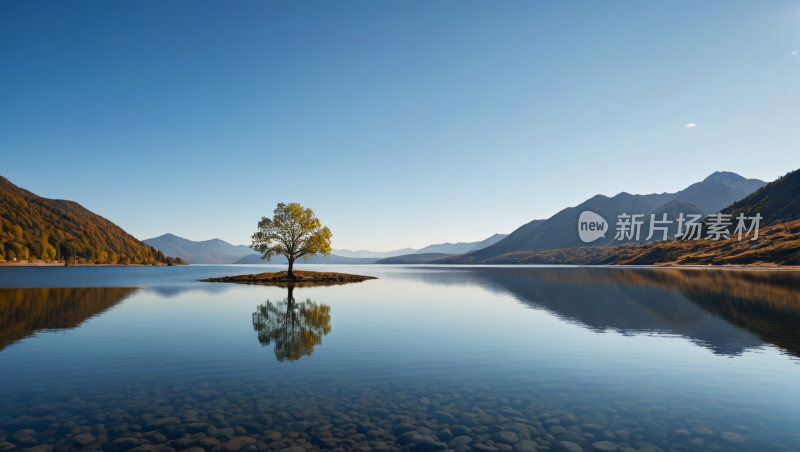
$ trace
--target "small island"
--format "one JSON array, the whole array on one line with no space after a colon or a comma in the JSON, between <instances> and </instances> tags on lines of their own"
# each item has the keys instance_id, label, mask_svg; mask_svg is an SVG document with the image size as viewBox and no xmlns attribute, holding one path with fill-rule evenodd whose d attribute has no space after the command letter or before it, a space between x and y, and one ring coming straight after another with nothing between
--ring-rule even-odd
<instances>
[{"instance_id":1,"label":"small island","mask_svg":"<svg viewBox=\"0 0 800 452\"><path fill-rule=\"evenodd\" d=\"M218 282L248 284L281 283L329 283L336 284L360 282L372 279L377 279L376 277L332 272L300 271L295 271L290 276L288 271L243 275L204 279L199 281L206 282Z\"/></svg>"},{"instance_id":2,"label":"small island","mask_svg":"<svg viewBox=\"0 0 800 452\"><path fill-rule=\"evenodd\" d=\"M342 284L360 282L371 279L378 279L374 277L333 272L293 271L294 262L299 258L309 260L316 255L328 256L331 252L330 240L332 234L315 216L312 210L295 203L279 203L275 209L273 218L263 217L258 224L258 230L252 237L253 241L251 248L261 253L261 258L267 260L275 256L282 255L288 260L288 271L203 279L200 282L212 282L277 285L289 288L289 298L291 301L291 290L295 287Z\"/></svg>"}]
</instances>

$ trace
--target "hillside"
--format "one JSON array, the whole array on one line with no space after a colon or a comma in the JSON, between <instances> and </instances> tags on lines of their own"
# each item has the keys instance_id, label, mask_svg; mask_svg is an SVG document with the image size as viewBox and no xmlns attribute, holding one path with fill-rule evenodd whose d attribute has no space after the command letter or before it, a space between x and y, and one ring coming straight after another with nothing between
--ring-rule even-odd
<instances>
[{"instance_id":1,"label":"hillside","mask_svg":"<svg viewBox=\"0 0 800 452\"><path fill-rule=\"evenodd\" d=\"M637 195L622 192L613 197L597 195L574 207L564 209L546 220L535 220L517 229L504 239L481 250L468 252L465 257L455 257L443 263L477 263L518 251L540 251L581 247L591 247L615 245L613 233L588 244L579 240L577 220L583 211L593 211L605 218L611 227L616 221L617 215L622 213L633 214L643 214L647 219L652 212L676 212L678 207L687 207L686 213L698 212L713 213L724 207L747 196L766 183L756 179L747 179L734 173L726 172L715 172L702 181L694 184L676 193ZM668 204L677 201L688 204ZM647 238L645 233L641 240Z\"/></svg>"},{"instance_id":2,"label":"hillside","mask_svg":"<svg viewBox=\"0 0 800 452\"><path fill-rule=\"evenodd\" d=\"M295 265L300 264L349 264L353 265L362 264L373 264L380 260L380 258L350 258L332 254L327 257L316 257L312 261L307 262L301 259L295 261ZM271 265L280 264L278 265L288 264L286 259L283 255L273 257L270 261L262 260L259 254L246 255L232 264L257 264Z\"/></svg>"},{"instance_id":3,"label":"hillside","mask_svg":"<svg viewBox=\"0 0 800 452\"><path fill-rule=\"evenodd\" d=\"M494 234L494 235L482 241L470 242L465 242L437 244L431 245L415 251L412 253L403 253L406 254L429 254L433 253L452 254L459 254L471 251L480 250L496 243L508 236L508 234Z\"/></svg>"},{"instance_id":4,"label":"hillside","mask_svg":"<svg viewBox=\"0 0 800 452\"><path fill-rule=\"evenodd\" d=\"M424 254L413 254L402 256L398 256L381 260L375 263L377 264L424 264L432 262L437 259L452 256L451 254L437 253L426 253Z\"/></svg>"},{"instance_id":5,"label":"hillside","mask_svg":"<svg viewBox=\"0 0 800 452\"><path fill-rule=\"evenodd\" d=\"M166 253L179 255L190 264L223 264L234 263L238 260L247 255L258 255L255 251L244 245L233 245L219 239L214 239L203 241L193 241L180 237L168 233L158 237L144 240L145 243L161 250Z\"/></svg>"},{"instance_id":6,"label":"hillside","mask_svg":"<svg viewBox=\"0 0 800 452\"><path fill-rule=\"evenodd\" d=\"M445 242L447 243L430 245L416 251L411 254L429 254L433 253L454 254L461 254L470 251L481 242L463 242L453 243Z\"/></svg>"},{"instance_id":7,"label":"hillside","mask_svg":"<svg viewBox=\"0 0 800 452\"><path fill-rule=\"evenodd\" d=\"M494 234L494 235L478 243L468 251L476 251L485 248L498 242L505 238L510 234Z\"/></svg>"},{"instance_id":8,"label":"hillside","mask_svg":"<svg viewBox=\"0 0 800 452\"><path fill-rule=\"evenodd\" d=\"M721 213L732 214L734 218L742 212L747 216L754 216L757 212L763 217L762 224L769 225L800 219L800 170L796 170L761 188L747 197L730 205Z\"/></svg>"},{"instance_id":9,"label":"hillside","mask_svg":"<svg viewBox=\"0 0 800 452\"><path fill-rule=\"evenodd\" d=\"M518 251L477 261L466 260L471 256L465 255L442 258L431 261L432 264L489 264L598 265L763 265L800 266L800 220L760 228L758 240L727 240L713 241L707 240L667 241L619 245L607 247L587 247L538 251Z\"/></svg>"},{"instance_id":10,"label":"hillside","mask_svg":"<svg viewBox=\"0 0 800 452\"><path fill-rule=\"evenodd\" d=\"M152 264L173 262L161 252L138 240L110 221L71 201L42 198L17 186L0 175L0 261L28 261L36 259L48 262L55 261L66 261L83 263L116 264Z\"/></svg>"}]
</instances>

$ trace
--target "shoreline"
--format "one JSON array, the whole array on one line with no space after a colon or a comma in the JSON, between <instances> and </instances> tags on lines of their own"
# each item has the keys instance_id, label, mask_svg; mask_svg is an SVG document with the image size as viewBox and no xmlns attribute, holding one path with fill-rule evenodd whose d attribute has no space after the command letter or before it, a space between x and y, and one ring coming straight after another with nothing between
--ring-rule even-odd
<instances>
[{"instance_id":1,"label":"shoreline","mask_svg":"<svg viewBox=\"0 0 800 452\"><path fill-rule=\"evenodd\" d=\"M601 265L583 264L424 264L381 264L379 265L386 266L440 267L438 268L453 267L506 268L526 268L545 267L606 268L624 269L628 268L645 269L683 269L706 270L725 270L748 271L800 271L800 267L794 266L785 267L781 266L768 267L766 266L736 266L728 265L724 266L708 265L611 265L605 264ZM365 264L368 265L377 265L375 264Z\"/></svg>"},{"instance_id":2,"label":"shoreline","mask_svg":"<svg viewBox=\"0 0 800 452\"><path fill-rule=\"evenodd\" d=\"M800 267L796 266L743 265L687 265L673 264L657 265L612 265L560 264L427 264L367 264L357 265L397 266L444 267L476 267L480 268L503 267L529 268L542 267L570 267L593 268L625 268L648 269L677 269L710 270L755 271L800 271ZM134 264L74 264L67 267L170 267L166 264L156 265ZM64 267L64 263L18 263L0 262L0 267ZM230 265L228 264L204 264L208 265ZM192 265L187 264L183 265L174 265L175 267Z\"/></svg>"}]
</instances>

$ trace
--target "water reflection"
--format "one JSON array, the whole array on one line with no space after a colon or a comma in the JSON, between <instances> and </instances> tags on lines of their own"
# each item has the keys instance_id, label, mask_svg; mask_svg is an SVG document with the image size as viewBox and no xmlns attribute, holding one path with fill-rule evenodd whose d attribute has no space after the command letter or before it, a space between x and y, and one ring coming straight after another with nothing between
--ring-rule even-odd
<instances>
[{"instance_id":1,"label":"water reflection","mask_svg":"<svg viewBox=\"0 0 800 452\"><path fill-rule=\"evenodd\" d=\"M58 330L76 328L86 320L104 312L138 290L137 288L115 288L101 287L97 288L6 289L0 289L0 352L9 345L42 330Z\"/></svg>"},{"instance_id":2,"label":"water reflection","mask_svg":"<svg viewBox=\"0 0 800 452\"><path fill-rule=\"evenodd\" d=\"M330 319L330 306L325 304L319 304L309 299L303 302L296 302L293 296L294 285L289 285L287 289L288 293L284 300L273 303L267 300L265 304L260 304L252 315L252 325L258 336L258 340L264 347L274 343L274 351L276 359L280 362L297 360L304 356L311 356L315 346L322 344L322 337L326 335L331 331Z\"/></svg>"},{"instance_id":3,"label":"water reflection","mask_svg":"<svg viewBox=\"0 0 800 452\"><path fill-rule=\"evenodd\" d=\"M565 320L597 332L616 331L626 335L645 334L665 334L681 336L720 355L738 356L747 350L762 347L766 343L776 345L792 356L800 356L800 275L796 272L707 270L619 268L485 268L481 269L450 269L446 272L411 273L405 276L439 285L477 285L490 291L509 293L532 308L546 310Z\"/></svg>"}]
</instances>

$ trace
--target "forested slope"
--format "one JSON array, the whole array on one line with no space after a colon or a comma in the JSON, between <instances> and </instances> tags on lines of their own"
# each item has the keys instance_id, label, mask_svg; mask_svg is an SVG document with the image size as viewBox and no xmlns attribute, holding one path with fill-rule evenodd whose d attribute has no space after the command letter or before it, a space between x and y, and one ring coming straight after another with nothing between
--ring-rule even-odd
<instances>
[{"instance_id":1,"label":"forested slope","mask_svg":"<svg viewBox=\"0 0 800 452\"><path fill-rule=\"evenodd\" d=\"M162 253L138 240L110 221L71 201L42 198L17 186L0 175L0 261L29 261L38 259L46 262L55 261L132 264L183 263L178 259L167 258Z\"/></svg>"}]
</instances>

